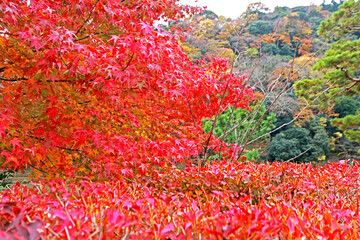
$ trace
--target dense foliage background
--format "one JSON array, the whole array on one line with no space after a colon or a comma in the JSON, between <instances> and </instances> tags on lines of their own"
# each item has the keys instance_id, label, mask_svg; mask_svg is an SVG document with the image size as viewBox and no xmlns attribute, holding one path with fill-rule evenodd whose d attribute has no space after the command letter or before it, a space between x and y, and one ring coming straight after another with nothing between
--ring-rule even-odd
<instances>
[{"instance_id":1,"label":"dense foliage background","mask_svg":"<svg viewBox=\"0 0 360 240\"><path fill-rule=\"evenodd\" d=\"M248 74L256 96L264 99L257 104L261 109L269 107L266 116L274 115L277 119L274 123L276 131L271 133L271 138L261 144L246 146L248 151L259 151L263 160L275 160L286 161L311 148L300 158L293 159L299 162L308 161L332 161L347 158L359 158L360 150L358 135L359 124L357 111L359 102L358 65L359 58L358 45L359 34L358 17L358 3L354 1L338 2L333 1L329 4L293 7L278 7L269 12L262 4L250 5L248 11L238 18L234 20L220 16L209 10L193 17L177 22L184 29L192 28L182 44L190 59L195 60L205 56L210 57L229 57L234 63L234 68ZM315 144L299 147L295 146L301 142L290 132L297 130L288 130L292 126L298 126L300 131ZM267 121L265 117L257 127L256 132L267 131L265 127L260 126ZM225 130L228 123L218 122L217 128ZM232 115L232 122L240 120L244 117ZM208 131L209 127L205 125L203 130ZM323 129L314 131L315 126ZM229 113L224 112L225 119ZM286 140L288 147L283 144ZM245 121L243 127L248 126Z\"/></svg>"}]
</instances>

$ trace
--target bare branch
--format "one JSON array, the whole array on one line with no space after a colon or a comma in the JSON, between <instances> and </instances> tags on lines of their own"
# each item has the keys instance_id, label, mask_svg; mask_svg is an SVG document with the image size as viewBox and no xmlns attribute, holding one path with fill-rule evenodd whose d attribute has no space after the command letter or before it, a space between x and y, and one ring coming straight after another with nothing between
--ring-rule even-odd
<instances>
[{"instance_id":1,"label":"bare branch","mask_svg":"<svg viewBox=\"0 0 360 240\"><path fill-rule=\"evenodd\" d=\"M211 137L212 137L215 126L216 123L220 115L220 109L222 105L228 88L230 83L230 77L229 80L228 80L219 104L211 130L204 149L204 157L201 163L201 167L202 166L206 163L208 157L207 152L208 147L210 142ZM251 18L250 16L245 23L245 24L241 29L239 35L238 33L238 37L240 37L248 24L250 22ZM229 75L232 75L235 62L234 64L233 62ZM240 38L239 38L237 42L235 50L236 48L237 50L240 39ZM237 58L239 57L235 57L235 61Z\"/></svg>"},{"instance_id":2,"label":"bare branch","mask_svg":"<svg viewBox=\"0 0 360 240\"><path fill-rule=\"evenodd\" d=\"M289 162L294 160L305 154L307 152L312 149L312 146L310 147L309 148L298 155L292 158L285 161L283 162Z\"/></svg>"},{"instance_id":3,"label":"bare branch","mask_svg":"<svg viewBox=\"0 0 360 240\"><path fill-rule=\"evenodd\" d=\"M276 96L274 100L268 107L264 112L257 122L255 126L253 128L245 143L241 149L240 154L239 152L238 159L243 152L245 148L248 144L250 140L250 139L260 122L266 114L271 108L275 102L279 99L280 95L281 97L287 89L287 87L289 84L289 82L288 82L282 91Z\"/></svg>"},{"instance_id":4,"label":"bare branch","mask_svg":"<svg viewBox=\"0 0 360 240\"><path fill-rule=\"evenodd\" d=\"M266 136L271 134L288 125L289 125L295 121L309 106L313 103L322 95L331 89L332 89L335 84L332 85L324 90L320 93L319 92L318 96L308 103L294 118L290 121L286 123L285 123L278 127L250 141L246 144L250 144ZM241 147L243 147L242 145Z\"/></svg>"}]
</instances>

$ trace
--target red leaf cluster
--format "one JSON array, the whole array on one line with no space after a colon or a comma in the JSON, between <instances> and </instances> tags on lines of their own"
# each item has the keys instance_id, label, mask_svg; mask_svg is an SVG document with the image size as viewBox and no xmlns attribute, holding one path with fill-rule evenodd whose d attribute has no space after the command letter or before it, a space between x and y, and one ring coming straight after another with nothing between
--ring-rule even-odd
<instances>
[{"instance_id":1,"label":"red leaf cluster","mask_svg":"<svg viewBox=\"0 0 360 240\"><path fill-rule=\"evenodd\" d=\"M150 1L92 0L79 1L47 0L3 0L0 4L0 72L0 107L0 161L3 167L18 169L31 166L37 174L52 178L73 176L80 178L90 174L96 180L131 176L136 172L144 172L146 164L159 164L171 161L183 161L202 152L207 138L202 132L201 119L212 116L230 105L247 108L253 92L246 86L247 76L228 72L229 64L226 59L203 60L192 64L177 42L182 33L176 30L168 31L155 23L160 20L175 20L198 9L179 5L177 0Z\"/></svg>"}]
</instances>

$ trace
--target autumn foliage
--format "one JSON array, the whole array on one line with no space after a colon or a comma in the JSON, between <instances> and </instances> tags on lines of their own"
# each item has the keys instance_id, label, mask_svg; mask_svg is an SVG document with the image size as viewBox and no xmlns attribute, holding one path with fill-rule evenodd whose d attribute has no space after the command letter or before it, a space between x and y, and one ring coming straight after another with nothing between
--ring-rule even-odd
<instances>
[{"instance_id":1,"label":"autumn foliage","mask_svg":"<svg viewBox=\"0 0 360 240\"><path fill-rule=\"evenodd\" d=\"M141 176L133 182L122 180L101 183L82 181L77 184L68 184L62 181L53 181L48 183L46 188L41 184L32 189L16 186L0 195L1 204L0 213L0 238L15 236L15 232L37 236L33 229L40 226L40 234L48 239L58 238L63 239L356 239L360 237L358 229L360 227L358 182L360 171L360 165L349 166L343 162L315 168L309 164L304 165L284 163L263 164L243 163L216 163L206 168L189 168L182 170L170 167Z\"/></svg>"},{"instance_id":2,"label":"autumn foliage","mask_svg":"<svg viewBox=\"0 0 360 240\"><path fill-rule=\"evenodd\" d=\"M233 155L237 146L225 144L210 134L203 134L202 119L211 119L232 105L250 110L249 102L253 97L252 90L246 86L247 76L232 72L227 59L203 59L194 63L189 60L179 43L184 34L176 26L167 31L157 25L158 21L176 20L199 10L179 5L178 0L79 0L1 0L0 7L0 161L2 169L22 170L27 168L32 170L34 182L29 186L14 185L11 189L0 192L0 239L256 239L297 239L308 238L353 239L359 237L359 198L358 191L359 165L349 166L344 162L316 168L309 165L299 165L284 163L262 164L232 162L240 156ZM204 161L208 150L214 152L222 150L222 158L211 163Z\"/></svg>"},{"instance_id":3,"label":"autumn foliage","mask_svg":"<svg viewBox=\"0 0 360 240\"><path fill-rule=\"evenodd\" d=\"M117 0L101 1L29 1L6 1L0 4L1 33L0 38L0 64L1 72L0 125L1 146L0 159L4 167L19 169L32 166L36 174L42 174L49 179L55 177L91 175L93 179L107 179L120 176L133 177L134 171L145 173L151 164L161 165L171 161L182 161L200 155L209 136L202 135L201 118L210 117L231 104L246 108L252 93L246 86L246 75L236 76L227 72L229 65L226 59L203 60L195 64L191 62L178 44L181 34L175 28L169 32L156 25L154 21L175 19L197 10L177 5L177 1L121 1Z\"/></svg>"}]
</instances>

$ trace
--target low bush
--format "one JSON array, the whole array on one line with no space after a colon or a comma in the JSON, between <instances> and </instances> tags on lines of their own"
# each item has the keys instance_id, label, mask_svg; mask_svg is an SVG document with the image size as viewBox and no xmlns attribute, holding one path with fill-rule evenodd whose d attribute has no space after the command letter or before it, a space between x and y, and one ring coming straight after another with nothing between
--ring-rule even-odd
<instances>
[{"instance_id":1,"label":"low bush","mask_svg":"<svg viewBox=\"0 0 360 240\"><path fill-rule=\"evenodd\" d=\"M83 181L78 184L55 181L48 183L35 184L33 188L17 185L0 194L0 239L36 239L40 236L44 239L209 239L355 239L360 237L358 230L360 226L358 184L360 164L349 165L344 161L321 167L314 167L310 164L275 163L264 164L216 162L207 168L191 167L182 170L169 166L158 169L150 169L134 181L129 179L102 183Z\"/></svg>"}]
</instances>

